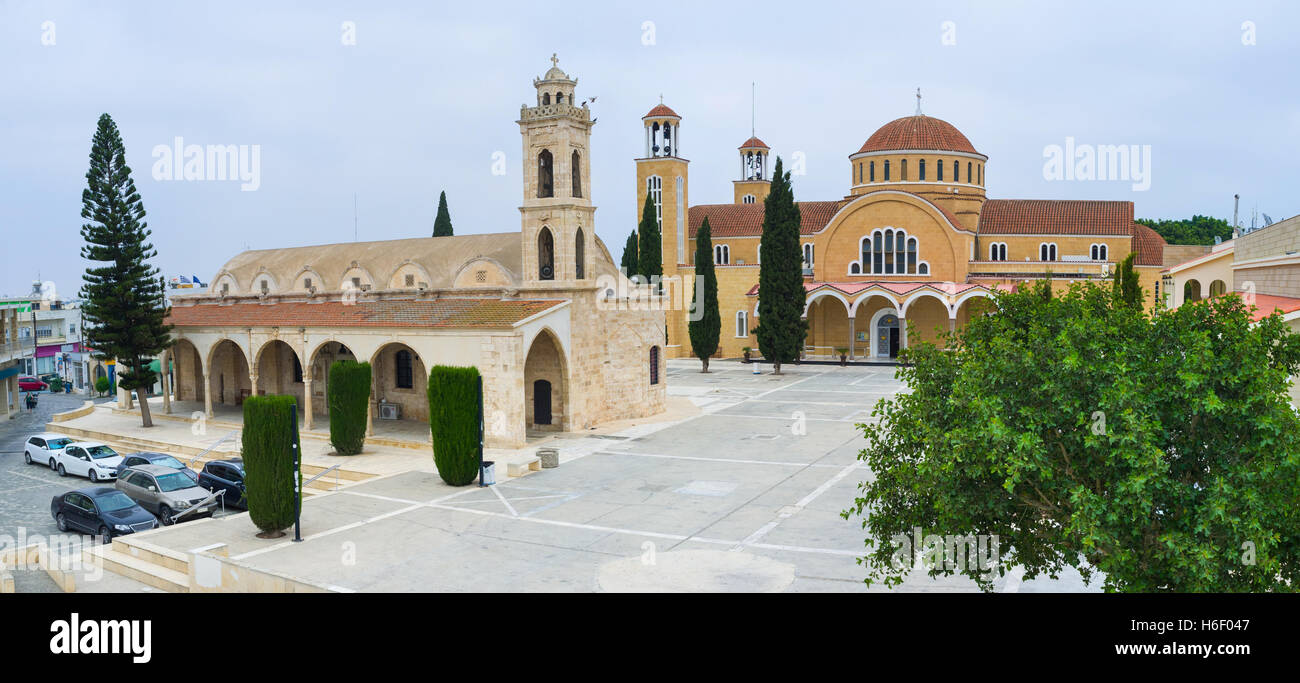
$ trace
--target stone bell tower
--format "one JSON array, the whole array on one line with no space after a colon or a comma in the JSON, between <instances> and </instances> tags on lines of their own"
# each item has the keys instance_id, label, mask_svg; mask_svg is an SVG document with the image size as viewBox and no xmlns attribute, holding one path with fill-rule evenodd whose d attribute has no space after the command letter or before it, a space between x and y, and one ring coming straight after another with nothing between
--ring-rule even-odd
<instances>
[{"instance_id":1,"label":"stone bell tower","mask_svg":"<svg viewBox=\"0 0 1300 683\"><path fill-rule=\"evenodd\" d=\"M586 102L577 103L575 92L577 82L558 67L558 56L552 55L552 66L542 78L534 79L536 102L533 106L522 105L518 122L522 136L523 200L521 208L523 251L523 282L529 285L544 285L559 281L570 282L591 278L590 256L595 248L594 207L590 200L590 132L594 123Z\"/></svg>"}]
</instances>

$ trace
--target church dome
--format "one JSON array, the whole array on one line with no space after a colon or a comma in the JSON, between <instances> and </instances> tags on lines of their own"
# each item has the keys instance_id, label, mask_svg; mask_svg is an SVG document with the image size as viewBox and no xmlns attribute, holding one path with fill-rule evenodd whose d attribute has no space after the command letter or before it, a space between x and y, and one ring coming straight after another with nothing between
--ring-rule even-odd
<instances>
[{"instance_id":1,"label":"church dome","mask_svg":"<svg viewBox=\"0 0 1300 683\"><path fill-rule=\"evenodd\" d=\"M968 139L956 128L947 122L937 118L918 114L897 119L886 124L874 132L859 150L858 154L872 152L910 150L941 151L961 152L978 154Z\"/></svg>"}]
</instances>

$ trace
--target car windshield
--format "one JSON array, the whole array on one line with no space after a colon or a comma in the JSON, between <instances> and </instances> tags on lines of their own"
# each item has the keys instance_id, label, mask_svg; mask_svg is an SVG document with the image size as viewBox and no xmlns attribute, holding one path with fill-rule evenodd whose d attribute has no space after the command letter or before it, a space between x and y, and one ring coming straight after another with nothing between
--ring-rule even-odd
<instances>
[{"instance_id":1,"label":"car windshield","mask_svg":"<svg viewBox=\"0 0 1300 683\"><path fill-rule=\"evenodd\" d=\"M120 491L116 491L94 499L102 512L114 512L134 507L135 505L134 501Z\"/></svg>"},{"instance_id":2,"label":"car windshield","mask_svg":"<svg viewBox=\"0 0 1300 683\"><path fill-rule=\"evenodd\" d=\"M61 449L73 441L68 438L55 438L47 441L47 449L54 450Z\"/></svg>"},{"instance_id":3,"label":"car windshield","mask_svg":"<svg viewBox=\"0 0 1300 683\"><path fill-rule=\"evenodd\" d=\"M183 473L177 472L157 476L156 478L160 491L165 492L171 492L194 487L194 481Z\"/></svg>"},{"instance_id":4,"label":"car windshield","mask_svg":"<svg viewBox=\"0 0 1300 683\"><path fill-rule=\"evenodd\" d=\"M163 455L150 458L150 462L153 464L176 469L181 469L185 466L173 456Z\"/></svg>"},{"instance_id":5,"label":"car windshield","mask_svg":"<svg viewBox=\"0 0 1300 683\"><path fill-rule=\"evenodd\" d=\"M90 446L86 450L92 458L99 459L114 457L118 455L114 450L107 446L101 446Z\"/></svg>"}]
</instances>

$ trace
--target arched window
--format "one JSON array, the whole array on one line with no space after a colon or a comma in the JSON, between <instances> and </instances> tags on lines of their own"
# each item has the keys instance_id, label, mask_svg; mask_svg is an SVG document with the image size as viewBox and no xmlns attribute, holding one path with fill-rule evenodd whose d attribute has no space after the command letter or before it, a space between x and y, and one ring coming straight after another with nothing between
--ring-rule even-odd
<instances>
[{"instance_id":1,"label":"arched window","mask_svg":"<svg viewBox=\"0 0 1300 683\"><path fill-rule=\"evenodd\" d=\"M735 327L735 337L740 338L745 338L749 336L749 332L747 320L747 311L742 310L736 312Z\"/></svg>"},{"instance_id":2,"label":"arched window","mask_svg":"<svg viewBox=\"0 0 1300 683\"><path fill-rule=\"evenodd\" d=\"M900 160L900 180L904 181L908 181L907 164L907 159Z\"/></svg>"},{"instance_id":3,"label":"arched window","mask_svg":"<svg viewBox=\"0 0 1300 683\"><path fill-rule=\"evenodd\" d=\"M582 229L578 228L575 238L575 279L585 279L585 238Z\"/></svg>"},{"instance_id":4,"label":"arched window","mask_svg":"<svg viewBox=\"0 0 1300 683\"><path fill-rule=\"evenodd\" d=\"M746 194L742 199L742 204L754 204L756 201L756 197L751 194Z\"/></svg>"},{"instance_id":5,"label":"arched window","mask_svg":"<svg viewBox=\"0 0 1300 683\"><path fill-rule=\"evenodd\" d=\"M653 205L655 209L657 222L662 230L662 178L658 176L650 176L646 178L647 189L647 193L651 196Z\"/></svg>"},{"instance_id":6,"label":"arched window","mask_svg":"<svg viewBox=\"0 0 1300 683\"><path fill-rule=\"evenodd\" d=\"M543 93L542 98L542 105L550 105L550 97L549 93Z\"/></svg>"},{"instance_id":7,"label":"arched window","mask_svg":"<svg viewBox=\"0 0 1300 683\"><path fill-rule=\"evenodd\" d=\"M929 265L919 259L919 240L907 234L905 230L892 228L876 229L869 236L865 236L860 240L859 260L851 263L849 267L849 274L900 275L918 274L929 275Z\"/></svg>"},{"instance_id":8,"label":"arched window","mask_svg":"<svg viewBox=\"0 0 1300 683\"><path fill-rule=\"evenodd\" d=\"M538 276L540 280L553 280L555 275L554 268L554 251L553 236L548 227L543 227L539 233L538 238Z\"/></svg>"},{"instance_id":9,"label":"arched window","mask_svg":"<svg viewBox=\"0 0 1300 683\"><path fill-rule=\"evenodd\" d=\"M1221 296L1226 293L1226 285L1224 281L1220 280L1215 280L1211 282L1209 289L1209 297Z\"/></svg>"},{"instance_id":10,"label":"arched window","mask_svg":"<svg viewBox=\"0 0 1300 683\"><path fill-rule=\"evenodd\" d=\"M918 181L926 181L926 168L925 159L918 160Z\"/></svg>"},{"instance_id":11,"label":"arched window","mask_svg":"<svg viewBox=\"0 0 1300 683\"><path fill-rule=\"evenodd\" d=\"M977 184L982 185L982 163L978 168L977 180Z\"/></svg>"},{"instance_id":12,"label":"arched window","mask_svg":"<svg viewBox=\"0 0 1300 683\"><path fill-rule=\"evenodd\" d=\"M862 184L864 175L864 163L859 163L857 168L858 172L858 184Z\"/></svg>"},{"instance_id":13,"label":"arched window","mask_svg":"<svg viewBox=\"0 0 1300 683\"><path fill-rule=\"evenodd\" d=\"M960 181L959 172L959 161L955 160L954 159L953 164L952 179L954 183L958 182Z\"/></svg>"},{"instance_id":14,"label":"arched window","mask_svg":"<svg viewBox=\"0 0 1300 683\"><path fill-rule=\"evenodd\" d=\"M942 159L938 159L936 163L936 170L937 176L936 180L939 182L942 182L944 178L943 170L944 166Z\"/></svg>"},{"instance_id":15,"label":"arched window","mask_svg":"<svg viewBox=\"0 0 1300 683\"><path fill-rule=\"evenodd\" d=\"M395 384L398 389L409 389L413 388L413 380L412 357L410 352L404 349L396 352L395 357Z\"/></svg>"},{"instance_id":16,"label":"arched window","mask_svg":"<svg viewBox=\"0 0 1300 683\"><path fill-rule=\"evenodd\" d=\"M652 346L649 355L649 370L650 384L655 385L659 383L659 346Z\"/></svg>"},{"instance_id":17,"label":"arched window","mask_svg":"<svg viewBox=\"0 0 1300 683\"><path fill-rule=\"evenodd\" d=\"M1103 244L1099 244L1099 260L1106 261L1108 260L1108 250L1107 245Z\"/></svg>"},{"instance_id":18,"label":"arched window","mask_svg":"<svg viewBox=\"0 0 1300 683\"><path fill-rule=\"evenodd\" d=\"M1193 302L1201 299L1201 289L1199 281L1194 279L1191 279L1186 282L1184 286L1183 295L1184 302Z\"/></svg>"},{"instance_id":19,"label":"arched window","mask_svg":"<svg viewBox=\"0 0 1300 683\"><path fill-rule=\"evenodd\" d=\"M714 245L715 265L725 265L729 264L729 246L724 244Z\"/></svg>"},{"instance_id":20,"label":"arched window","mask_svg":"<svg viewBox=\"0 0 1300 683\"><path fill-rule=\"evenodd\" d=\"M1007 245L1004 243L992 243L990 246L990 254L989 259L992 261L1003 261L1007 260Z\"/></svg>"},{"instance_id":21,"label":"arched window","mask_svg":"<svg viewBox=\"0 0 1300 683\"><path fill-rule=\"evenodd\" d=\"M555 98L556 104L562 104L564 100L564 96L562 92L557 92Z\"/></svg>"},{"instance_id":22,"label":"arched window","mask_svg":"<svg viewBox=\"0 0 1300 683\"><path fill-rule=\"evenodd\" d=\"M869 182L875 182L875 165L873 160L869 164Z\"/></svg>"},{"instance_id":23,"label":"arched window","mask_svg":"<svg viewBox=\"0 0 1300 683\"><path fill-rule=\"evenodd\" d=\"M968 161L967 168L967 175L966 173L967 180L967 184L972 184L972 163Z\"/></svg>"},{"instance_id":24,"label":"arched window","mask_svg":"<svg viewBox=\"0 0 1300 683\"><path fill-rule=\"evenodd\" d=\"M884 176L883 178L887 183L890 179L890 161L885 159L884 164Z\"/></svg>"},{"instance_id":25,"label":"arched window","mask_svg":"<svg viewBox=\"0 0 1300 683\"><path fill-rule=\"evenodd\" d=\"M581 165L581 158L579 152L575 150L571 156L571 178L572 196L578 198L582 198Z\"/></svg>"},{"instance_id":26,"label":"arched window","mask_svg":"<svg viewBox=\"0 0 1300 683\"><path fill-rule=\"evenodd\" d=\"M547 150L543 150L538 156L538 163L537 196L540 198L554 197L553 176L553 162L551 153Z\"/></svg>"},{"instance_id":27,"label":"arched window","mask_svg":"<svg viewBox=\"0 0 1300 683\"><path fill-rule=\"evenodd\" d=\"M1040 243L1040 261L1057 261L1057 245L1054 243Z\"/></svg>"},{"instance_id":28,"label":"arched window","mask_svg":"<svg viewBox=\"0 0 1300 683\"><path fill-rule=\"evenodd\" d=\"M803 262L805 268L812 268L814 265L814 245L811 243L805 243L803 246Z\"/></svg>"}]
</instances>

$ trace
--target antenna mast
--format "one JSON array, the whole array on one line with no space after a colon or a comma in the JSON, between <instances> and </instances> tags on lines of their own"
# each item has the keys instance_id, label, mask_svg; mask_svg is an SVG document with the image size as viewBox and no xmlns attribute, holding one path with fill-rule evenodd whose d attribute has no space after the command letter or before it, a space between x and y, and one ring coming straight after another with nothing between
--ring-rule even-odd
<instances>
[{"instance_id":1,"label":"antenna mast","mask_svg":"<svg viewBox=\"0 0 1300 683\"><path fill-rule=\"evenodd\" d=\"M354 192L354 242L358 241L357 214L357 196Z\"/></svg>"},{"instance_id":2,"label":"antenna mast","mask_svg":"<svg viewBox=\"0 0 1300 683\"><path fill-rule=\"evenodd\" d=\"M756 127L755 123L756 117L756 83L751 81L751 137L756 136Z\"/></svg>"}]
</instances>

